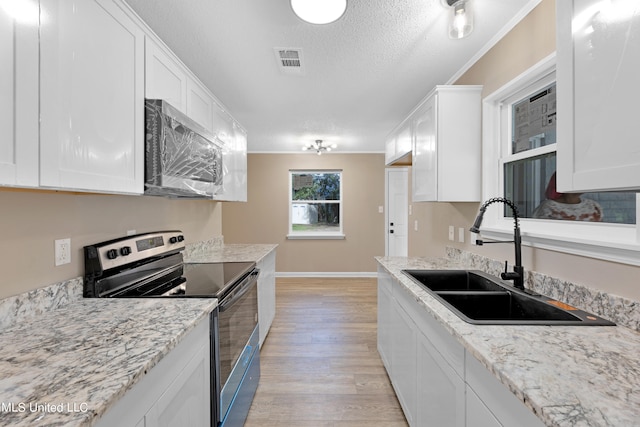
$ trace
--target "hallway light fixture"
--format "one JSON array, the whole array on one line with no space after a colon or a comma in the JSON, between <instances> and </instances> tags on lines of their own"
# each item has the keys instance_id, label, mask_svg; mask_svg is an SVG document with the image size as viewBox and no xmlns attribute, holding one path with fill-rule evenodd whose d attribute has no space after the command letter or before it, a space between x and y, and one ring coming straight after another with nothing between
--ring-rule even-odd
<instances>
[{"instance_id":1,"label":"hallway light fixture","mask_svg":"<svg viewBox=\"0 0 640 427\"><path fill-rule=\"evenodd\" d=\"M344 13L347 6L347 0L290 0L290 4L295 14L301 19L309 23L316 24L327 24L337 21Z\"/></svg>"},{"instance_id":2,"label":"hallway light fixture","mask_svg":"<svg viewBox=\"0 0 640 427\"><path fill-rule=\"evenodd\" d=\"M321 140L315 140L315 142L307 144L308 145L303 146L302 150L305 151L309 150L314 151L319 155L320 155L324 152L329 152L333 149L337 148L337 145L335 143L330 145L324 145L324 142Z\"/></svg>"},{"instance_id":3,"label":"hallway light fixture","mask_svg":"<svg viewBox=\"0 0 640 427\"><path fill-rule=\"evenodd\" d=\"M449 38L454 39L461 39L470 35L474 27L474 18L473 13L472 0L443 0L443 2L450 10L449 24L448 29Z\"/></svg>"}]
</instances>

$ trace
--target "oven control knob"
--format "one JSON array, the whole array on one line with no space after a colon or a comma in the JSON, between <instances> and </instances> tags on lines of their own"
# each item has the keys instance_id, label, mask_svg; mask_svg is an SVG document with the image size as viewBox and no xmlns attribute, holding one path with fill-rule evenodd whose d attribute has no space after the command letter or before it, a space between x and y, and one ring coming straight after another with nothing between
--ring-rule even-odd
<instances>
[{"instance_id":1,"label":"oven control knob","mask_svg":"<svg viewBox=\"0 0 640 427\"><path fill-rule=\"evenodd\" d=\"M182 235L178 235L177 238L178 242L180 242L184 241L184 236Z\"/></svg>"},{"instance_id":2,"label":"oven control knob","mask_svg":"<svg viewBox=\"0 0 640 427\"><path fill-rule=\"evenodd\" d=\"M106 254L107 258L112 260L117 258L118 256L117 250L115 249L111 249L106 252Z\"/></svg>"},{"instance_id":3,"label":"oven control knob","mask_svg":"<svg viewBox=\"0 0 640 427\"><path fill-rule=\"evenodd\" d=\"M178 242L178 241L177 237L173 236L174 237L170 237L169 242L170 244L174 244Z\"/></svg>"},{"instance_id":4,"label":"oven control knob","mask_svg":"<svg viewBox=\"0 0 640 427\"><path fill-rule=\"evenodd\" d=\"M123 256L127 256L127 255L131 254L131 247L127 246L120 248L120 254Z\"/></svg>"}]
</instances>

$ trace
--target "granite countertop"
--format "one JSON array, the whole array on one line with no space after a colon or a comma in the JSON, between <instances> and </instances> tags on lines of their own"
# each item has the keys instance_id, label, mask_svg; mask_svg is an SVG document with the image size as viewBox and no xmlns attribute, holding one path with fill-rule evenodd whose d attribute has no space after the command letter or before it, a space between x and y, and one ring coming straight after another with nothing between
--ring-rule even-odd
<instances>
[{"instance_id":1,"label":"granite countertop","mask_svg":"<svg viewBox=\"0 0 640 427\"><path fill-rule=\"evenodd\" d=\"M65 306L39 315L33 320L19 322L0 331L0 425L23 426L91 426L187 335L200 321L204 320L217 304L215 299L80 299Z\"/></svg>"},{"instance_id":2,"label":"granite countertop","mask_svg":"<svg viewBox=\"0 0 640 427\"><path fill-rule=\"evenodd\" d=\"M377 257L377 261L429 312L475 357L504 385L548 426L625 426L640 425L640 333L627 327L533 326L472 325L463 321L400 271L404 269L443 269L470 268L457 261L446 258L436 259Z\"/></svg>"},{"instance_id":3,"label":"granite countertop","mask_svg":"<svg viewBox=\"0 0 640 427\"><path fill-rule=\"evenodd\" d=\"M187 263L204 262L259 262L272 251L276 249L277 244L222 244L224 245L214 246L210 245L206 246L192 246L185 252L184 256Z\"/></svg>"}]
</instances>

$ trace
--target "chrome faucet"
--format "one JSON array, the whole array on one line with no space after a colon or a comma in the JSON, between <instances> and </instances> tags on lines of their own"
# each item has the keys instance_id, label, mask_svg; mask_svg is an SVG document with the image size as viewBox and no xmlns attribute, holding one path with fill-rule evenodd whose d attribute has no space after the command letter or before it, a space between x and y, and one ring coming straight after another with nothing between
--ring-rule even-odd
<instances>
[{"instance_id":1,"label":"chrome faucet","mask_svg":"<svg viewBox=\"0 0 640 427\"><path fill-rule=\"evenodd\" d=\"M514 222L514 241L507 241L485 242L479 238L476 242L479 246L487 243L514 243L515 249L515 264L512 272L507 272L507 263L505 260L505 271L501 275L502 280L512 280L516 288L524 290L524 269L522 265L521 246L521 237L519 223L519 213L517 208L511 200L501 197L498 197L487 200L480 208L478 214L470 231L477 234L480 233L480 226L482 222L484 214L488 206L496 202L500 202L509 206L513 212Z\"/></svg>"}]
</instances>

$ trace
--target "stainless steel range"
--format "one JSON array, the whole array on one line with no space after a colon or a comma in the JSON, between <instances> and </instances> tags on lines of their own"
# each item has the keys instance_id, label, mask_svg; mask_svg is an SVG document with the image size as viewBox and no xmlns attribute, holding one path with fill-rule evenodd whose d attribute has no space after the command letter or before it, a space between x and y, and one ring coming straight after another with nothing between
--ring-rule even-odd
<instances>
[{"instance_id":1,"label":"stainless steel range","mask_svg":"<svg viewBox=\"0 0 640 427\"><path fill-rule=\"evenodd\" d=\"M120 238L84 247L85 262L84 297L115 298L219 298L218 308L211 315L211 425L215 427L234 427L243 425L257 387L260 371L258 344L259 336L257 297L257 279L259 272L254 263L238 262L212 263L184 263L182 252L185 246L183 233L179 231L163 231Z\"/></svg>"}]
</instances>

